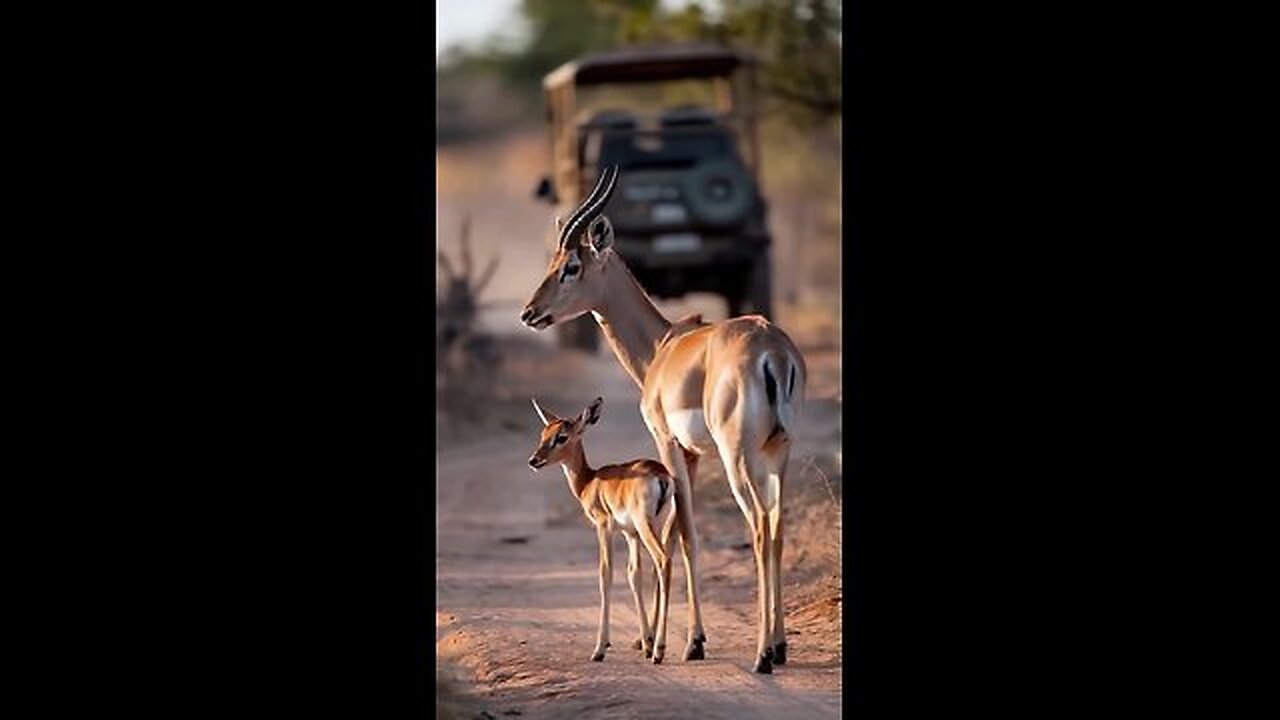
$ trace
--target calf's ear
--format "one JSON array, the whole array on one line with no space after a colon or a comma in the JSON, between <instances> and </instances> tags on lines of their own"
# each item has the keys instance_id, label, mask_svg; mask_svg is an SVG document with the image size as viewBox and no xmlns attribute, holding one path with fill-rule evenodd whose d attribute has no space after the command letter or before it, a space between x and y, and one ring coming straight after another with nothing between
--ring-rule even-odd
<instances>
[{"instance_id":1,"label":"calf's ear","mask_svg":"<svg viewBox=\"0 0 1280 720\"><path fill-rule=\"evenodd\" d=\"M587 424L595 424L600 419L602 406L603 401L601 397L597 397L588 407L583 414L584 419Z\"/></svg>"}]
</instances>

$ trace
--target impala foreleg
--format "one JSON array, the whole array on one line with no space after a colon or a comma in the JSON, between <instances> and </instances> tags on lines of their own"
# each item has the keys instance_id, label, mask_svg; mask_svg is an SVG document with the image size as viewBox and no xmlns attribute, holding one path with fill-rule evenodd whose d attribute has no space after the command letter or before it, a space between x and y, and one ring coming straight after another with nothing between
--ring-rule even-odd
<instances>
[{"instance_id":1,"label":"impala foreleg","mask_svg":"<svg viewBox=\"0 0 1280 720\"><path fill-rule=\"evenodd\" d=\"M592 655L591 660L599 662L604 659L605 651L609 646L609 595L612 582L612 549L608 530L602 526L598 526L597 530L600 553L599 576L599 583L601 602L597 643Z\"/></svg>"},{"instance_id":2,"label":"impala foreleg","mask_svg":"<svg viewBox=\"0 0 1280 720\"><path fill-rule=\"evenodd\" d=\"M706 641L697 589L697 558L699 551L699 542L693 515L691 481L685 461L684 451L674 439L657 439L657 444L663 463L674 478L676 485L676 513L682 553L685 562L688 605L688 621L687 642L684 659L688 661L706 658L703 645Z\"/></svg>"}]
</instances>

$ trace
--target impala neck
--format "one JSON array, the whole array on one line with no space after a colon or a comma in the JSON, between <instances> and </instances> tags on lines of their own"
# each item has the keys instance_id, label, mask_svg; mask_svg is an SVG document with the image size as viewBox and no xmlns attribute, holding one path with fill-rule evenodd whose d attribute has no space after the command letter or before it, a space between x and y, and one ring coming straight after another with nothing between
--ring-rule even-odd
<instances>
[{"instance_id":1,"label":"impala neck","mask_svg":"<svg viewBox=\"0 0 1280 720\"><path fill-rule=\"evenodd\" d=\"M604 334L607 341L622 365L639 387L643 388L644 377L656 351L657 345L671 326L654 305L647 294L619 256L611 249L606 251L602 268L605 285L604 301L593 313Z\"/></svg>"},{"instance_id":2,"label":"impala neck","mask_svg":"<svg viewBox=\"0 0 1280 720\"><path fill-rule=\"evenodd\" d=\"M582 445L579 441L568 449L569 456L560 461L571 491L578 500L580 500L593 479L595 472L587 463Z\"/></svg>"}]
</instances>

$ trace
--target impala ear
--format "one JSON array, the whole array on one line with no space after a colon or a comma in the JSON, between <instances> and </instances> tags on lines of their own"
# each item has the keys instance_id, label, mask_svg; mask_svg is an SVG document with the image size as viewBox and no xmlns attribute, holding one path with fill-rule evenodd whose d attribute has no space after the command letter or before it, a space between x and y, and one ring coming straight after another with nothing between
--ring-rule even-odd
<instances>
[{"instance_id":1,"label":"impala ear","mask_svg":"<svg viewBox=\"0 0 1280 720\"><path fill-rule=\"evenodd\" d=\"M584 410L579 422L585 422L585 424L596 424L600 418L603 401L601 397L598 397Z\"/></svg>"},{"instance_id":2,"label":"impala ear","mask_svg":"<svg viewBox=\"0 0 1280 720\"><path fill-rule=\"evenodd\" d=\"M589 244L595 251L600 252L611 246L614 240L614 230L611 223L607 217L601 215L594 220L589 226L587 235L589 240Z\"/></svg>"}]
</instances>

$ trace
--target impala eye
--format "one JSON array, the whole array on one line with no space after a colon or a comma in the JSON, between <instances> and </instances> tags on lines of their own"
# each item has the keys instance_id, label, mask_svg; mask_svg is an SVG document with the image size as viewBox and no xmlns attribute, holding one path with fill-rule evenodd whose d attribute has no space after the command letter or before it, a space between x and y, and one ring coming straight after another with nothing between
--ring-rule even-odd
<instances>
[{"instance_id":1,"label":"impala eye","mask_svg":"<svg viewBox=\"0 0 1280 720\"><path fill-rule=\"evenodd\" d=\"M555 446L561 444L567 441L568 436L564 434L560 434L555 438L554 442Z\"/></svg>"},{"instance_id":2,"label":"impala eye","mask_svg":"<svg viewBox=\"0 0 1280 720\"><path fill-rule=\"evenodd\" d=\"M562 283L565 279L576 276L579 272L581 267L580 265L566 265L562 273L561 279Z\"/></svg>"}]
</instances>

